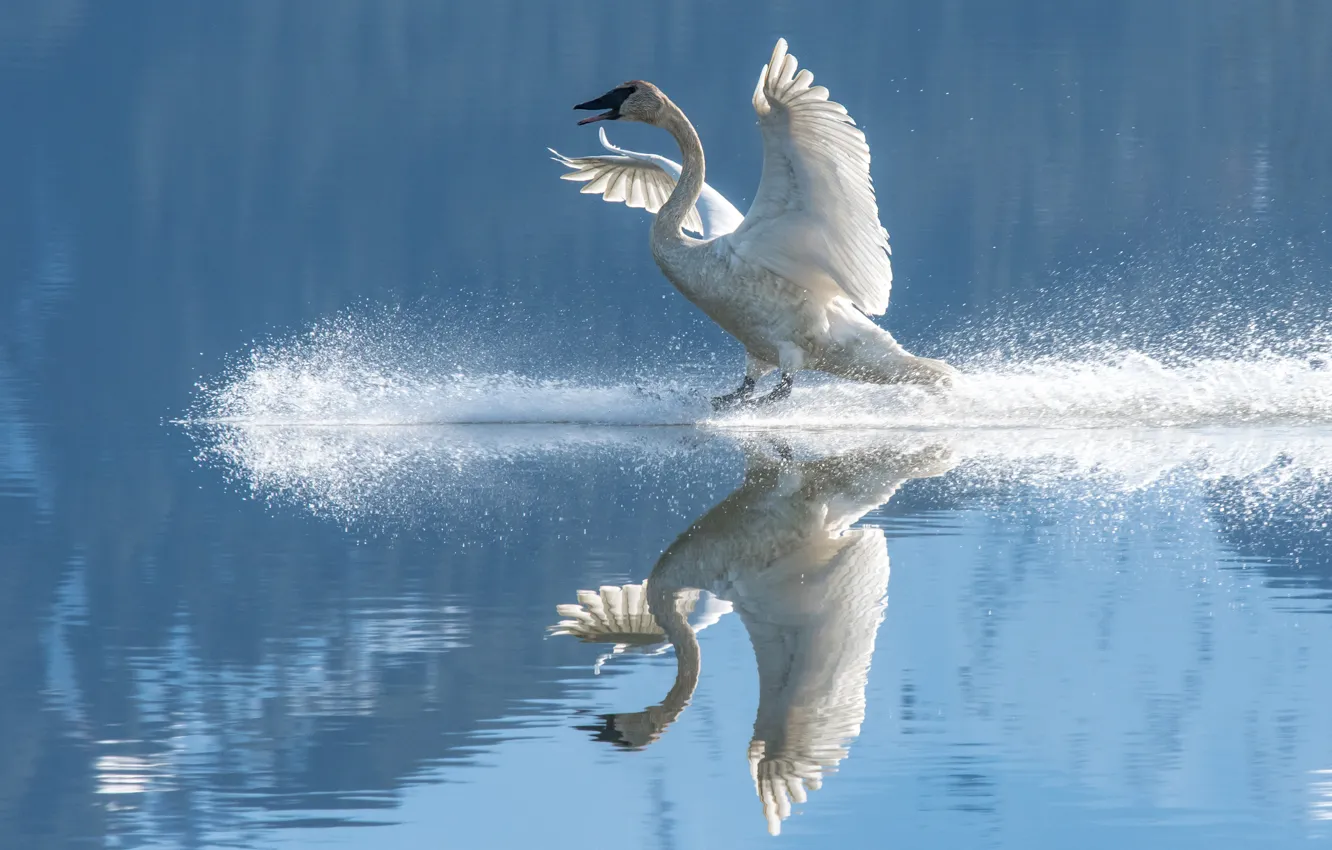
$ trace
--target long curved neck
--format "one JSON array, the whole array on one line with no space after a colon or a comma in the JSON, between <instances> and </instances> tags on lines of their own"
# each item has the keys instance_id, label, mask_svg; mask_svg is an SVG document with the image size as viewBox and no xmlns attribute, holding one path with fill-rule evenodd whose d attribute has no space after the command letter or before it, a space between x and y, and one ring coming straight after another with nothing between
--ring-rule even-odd
<instances>
[{"instance_id":1,"label":"long curved neck","mask_svg":"<svg viewBox=\"0 0 1332 850\"><path fill-rule=\"evenodd\" d=\"M689 703L699 680L701 669L701 653L697 638L682 609L685 604L679 589L664 586L659 588L655 583L649 582L649 609L673 646L677 662L677 673L674 683L660 706L664 710L660 719L662 729L676 718Z\"/></svg>"},{"instance_id":2,"label":"long curved neck","mask_svg":"<svg viewBox=\"0 0 1332 850\"><path fill-rule=\"evenodd\" d=\"M685 218L699 199L705 180L705 162L703 150L698 134L683 112L667 98L663 111L664 115L656 124L671 133L681 150L683 164L681 174L671 195L658 212L653 225L653 237L658 240L669 239L680 240L681 228Z\"/></svg>"}]
</instances>

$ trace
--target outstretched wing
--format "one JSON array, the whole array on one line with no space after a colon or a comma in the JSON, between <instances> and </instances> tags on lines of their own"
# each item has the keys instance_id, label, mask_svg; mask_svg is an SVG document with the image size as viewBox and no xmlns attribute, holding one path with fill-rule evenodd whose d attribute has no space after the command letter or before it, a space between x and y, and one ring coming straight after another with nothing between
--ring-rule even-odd
<instances>
[{"instance_id":1,"label":"outstretched wing","mask_svg":"<svg viewBox=\"0 0 1332 850\"><path fill-rule=\"evenodd\" d=\"M566 180L584 182L581 193L600 194L607 202L623 202L631 207L644 209L655 214L665 202L674 188L681 170L680 165L662 156L620 149L610 144L603 128L600 133L601 144L613 154L587 157L566 157L551 149L555 160L573 171L560 176ZM694 210L690 211L683 224L685 229L709 239L734 231L744 218L735 207L713 188L705 184Z\"/></svg>"},{"instance_id":2,"label":"outstretched wing","mask_svg":"<svg viewBox=\"0 0 1332 850\"><path fill-rule=\"evenodd\" d=\"M759 671L759 704L749 751L751 772L770 834L779 834L783 820L790 816L792 803L803 803L848 754L865 718L867 677L885 607L890 565L884 534L881 529L855 528L838 538L823 541L770 564L766 572L747 583L745 597L735 599L749 633Z\"/></svg>"},{"instance_id":3,"label":"outstretched wing","mask_svg":"<svg viewBox=\"0 0 1332 850\"><path fill-rule=\"evenodd\" d=\"M729 240L739 257L814 291L829 295L844 294L869 315L879 315L887 308L892 281L888 235L880 223L870 172L870 152L864 136L842 105L830 100L827 88L812 85L812 72L799 68L784 39L778 40L769 63L763 67L753 98L763 138L764 164L759 188L749 212Z\"/></svg>"}]
</instances>

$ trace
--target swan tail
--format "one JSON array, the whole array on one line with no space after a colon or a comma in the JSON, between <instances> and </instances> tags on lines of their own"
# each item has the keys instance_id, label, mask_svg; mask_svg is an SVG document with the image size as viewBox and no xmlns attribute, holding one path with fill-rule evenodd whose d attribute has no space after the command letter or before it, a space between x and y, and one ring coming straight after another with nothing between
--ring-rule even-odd
<instances>
[{"instance_id":1,"label":"swan tail","mask_svg":"<svg viewBox=\"0 0 1332 850\"><path fill-rule=\"evenodd\" d=\"M908 355L904 361L897 363L882 383L906 383L933 386L951 386L960 374L956 368L942 360Z\"/></svg>"},{"instance_id":2,"label":"swan tail","mask_svg":"<svg viewBox=\"0 0 1332 850\"><path fill-rule=\"evenodd\" d=\"M842 378L876 384L912 384L941 387L950 386L960 374L956 368L941 360L915 356L906 351L889 333L871 322L868 318L856 316L837 334L834 343L820 356L817 368Z\"/></svg>"},{"instance_id":3,"label":"swan tail","mask_svg":"<svg viewBox=\"0 0 1332 850\"><path fill-rule=\"evenodd\" d=\"M956 368L941 360L905 354L900 355L892 354L873 358L868 358L842 368L825 370L840 377L875 384L910 384L937 387L947 387L952 385L960 374Z\"/></svg>"}]
</instances>

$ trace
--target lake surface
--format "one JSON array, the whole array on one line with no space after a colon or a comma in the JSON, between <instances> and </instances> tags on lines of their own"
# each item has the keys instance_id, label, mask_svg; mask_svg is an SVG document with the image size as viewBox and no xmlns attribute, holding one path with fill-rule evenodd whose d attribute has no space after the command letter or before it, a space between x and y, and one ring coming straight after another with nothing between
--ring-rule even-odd
<instances>
[{"instance_id":1,"label":"lake surface","mask_svg":"<svg viewBox=\"0 0 1332 850\"><path fill-rule=\"evenodd\" d=\"M1294 2L842 3L815 14L794 4L673 2L613 10L601 3L243 2L215 4L9 0L0 19L0 394L0 847L720 847L1307 847L1332 841L1332 239L1332 6ZM597 136L568 108L630 78L658 82L700 128L712 185L745 210L762 164L749 93L778 35L866 130L896 277L886 325L913 351L954 361L966 374L950 392L856 386L802 375L790 400L767 409L714 415L706 398L736 385L741 350L667 285L649 257L646 214L579 195L546 153L594 154ZM648 128L605 124L614 143L676 157L667 137Z\"/></svg>"}]
</instances>

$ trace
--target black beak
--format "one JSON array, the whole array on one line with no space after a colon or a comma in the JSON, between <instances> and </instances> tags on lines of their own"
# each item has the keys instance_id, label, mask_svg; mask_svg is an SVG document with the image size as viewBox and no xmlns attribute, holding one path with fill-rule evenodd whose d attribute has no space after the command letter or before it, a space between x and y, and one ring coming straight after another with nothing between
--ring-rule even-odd
<instances>
[{"instance_id":1,"label":"black beak","mask_svg":"<svg viewBox=\"0 0 1332 850\"><path fill-rule=\"evenodd\" d=\"M633 749L634 745L619 730L616 726L616 714L604 714L600 716L603 723L599 725L582 725L574 727L579 730L593 733L593 740L611 743L619 747Z\"/></svg>"},{"instance_id":2,"label":"black beak","mask_svg":"<svg viewBox=\"0 0 1332 850\"><path fill-rule=\"evenodd\" d=\"M580 110L608 110L599 114L581 120L577 123L581 125L602 120L616 120L620 118L619 109L627 98L635 92L636 88L632 86L623 86L612 90L598 98L576 105L573 109Z\"/></svg>"}]
</instances>

